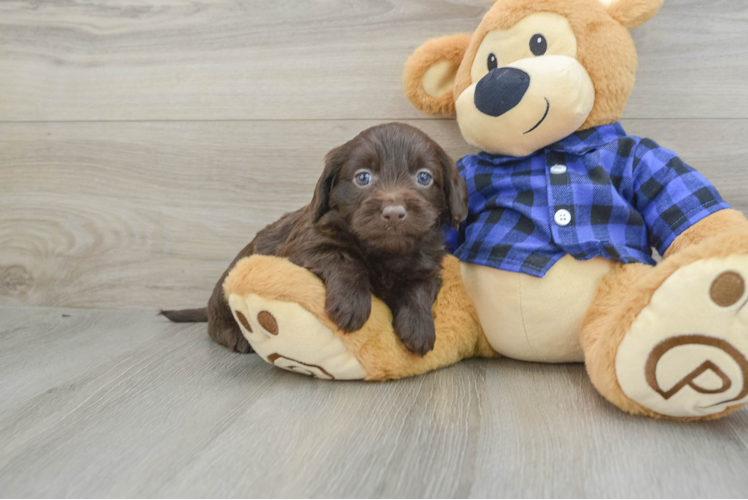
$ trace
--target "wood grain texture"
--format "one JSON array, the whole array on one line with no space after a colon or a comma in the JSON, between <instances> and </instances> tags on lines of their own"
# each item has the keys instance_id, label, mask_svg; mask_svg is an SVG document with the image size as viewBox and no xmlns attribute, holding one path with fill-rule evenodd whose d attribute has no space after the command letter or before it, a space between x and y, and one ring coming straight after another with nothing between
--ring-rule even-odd
<instances>
[{"instance_id":1,"label":"wood grain texture","mask_svg":"<svg viewBox=\"0 0 748 500\"><path fill-rule=\"evenodd\" d=\"M544 365L501 360L472 360L420 377L389 383L323 382L275 369L255 356L233 354L208 340L203 326L172 325L150 311L92 311L46 308L0 308L0 497L442 497L742 497L748 489L748 411L743 410L721 421L694 425L659 422L624 415L596 394L581 365Z\"/></svg>"},{"instance_id":2,"label":"wood grain texture","mask_svg":"<svg viewBox=\"0 0 748 500\"><path fill-rule=\"evenodd\" d=\"M401 77L404 63L413 50L429 38L474 30L489 5L481 0L331 0L299 3L295 1L126 0L115 4L103 2L64 2L12 0L0 3L0 121L118 120L317 119L412 119L424 117L403 96ZM745 118L748 108L745 83L748 79L748 15L744 0L668 0L656 18L633 32L640 52L639 80L626 112L627 118Z\"/></svg>"},{"instance_id":3,"label":"wood grain texture","mask_svg":"<svg viewBox=\"0 0 748 500\"><path fill-rule=\"evenodd\" d=\"M217 279L236 254L265 225L309 202L327 152L376 122L196 122L186 123L0 124L0 236L0 303L89 307L177 307L186 303L203 304ZM467 150L453 122L429 120L424 128L458 152Z\"/></svg>"},{"instance_id":4,"label":"wood grain texture","mask_svg":"<svg viewBox=\"0 0 748 500\"><path fill-rule=\"evenodd\" d=\"M206 301L215 282L238 251L265 225L310 201L325 153L378 121L339 121L241 122L0 124L0 303L48 306L122 308L199 306ZM700 120L680 121L627 120L623 123L630 133L656 138L662 145L676 150L687 162L702 171L734 206L748 213L745 183L748 152L748 120ZM411 121L436 139L455 159L470 152L453 120Z\"/></svg>"}]
</instances>

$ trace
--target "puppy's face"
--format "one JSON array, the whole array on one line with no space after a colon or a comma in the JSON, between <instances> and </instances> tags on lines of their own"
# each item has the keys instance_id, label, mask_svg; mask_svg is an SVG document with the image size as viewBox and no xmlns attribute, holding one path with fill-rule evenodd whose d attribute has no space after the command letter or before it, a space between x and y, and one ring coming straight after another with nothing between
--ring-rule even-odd
<instances>
[{"instance_id":1,"label":"puppy's face","mask_svg":"<svg viewBox=\"0 0 748 500\"><path fill-rule=\"evenodd\" d=\"M413 142L410 138L394 137L381 142L362 141L353 151L342 169L337 183L331 194L331 208L335 210L349 222L350 231L368 248L375 248L390 252L400 253L409 251L428 233L439 226L440 219L448 208L443 187L444 181L440 165L433 149L423 141Z\"/></svg>"},{"instance_id":2,"label":"puppy's face","mask_svg":"<svg viewBox=\"0 0 748 500\"><path fill-rule=\"evenodd\" d=\"M439 231L442 224L457 225L467 216L467 190L452 161L437 144L416 128L400 124L387 124L366 130L356 138L330 153L326 173L332 176L326 208L347 222L348 230L368 249L391 253L405 253L415 249L429 232Z\"/></svg>"}]
</instances>

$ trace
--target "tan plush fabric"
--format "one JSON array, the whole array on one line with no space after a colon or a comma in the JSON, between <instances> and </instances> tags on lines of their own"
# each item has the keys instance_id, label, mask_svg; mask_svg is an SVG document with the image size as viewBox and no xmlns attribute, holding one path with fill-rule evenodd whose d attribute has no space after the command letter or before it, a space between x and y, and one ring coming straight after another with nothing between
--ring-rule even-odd
<instances>
[{"instance_id":1,"label":"tan plush fabric","mask_svg":"<svg viewBox=\"0 0 748 500\"><path fill-rule=\"evenodd\" d=\"M652 18L659 10L663 4L663 0L612 0L607 9L610 15L628 29L632 29L639 26Z\"/></svg>"},{"instance_id":2,"label":"tan plush fabric","mask_svg":"<svg viewBox=\"0 0 748 500\"><path fill-rule=\"evenodd\" d=\"M725 209L712 214L699 223L685 230L671 245L665 253L665 258L667 258L683 249L700 242L711 237L739 231L748 232L748 221L742 213L733 209Z\"/></svg>"},{"instance_id":3,"label":"tan plush fabric","mask_svg":"<svg viewBox=\"0 0 748 500\"><path fill-rule=\"evenodd\" d=\"M416 50L414 54L407 60L403 76L404 89L407 97L418 109L429 115L449 115L454 113L455 107L455 98L451 88L438 98L429 94L424 87L424 78L429 70L438 64L447 63L452 69L442 72L442 76L452 80L451 84L446 82L439 86L432 82L426 87L442 87L442 85L453 87L455 74L462 61L466 49L471 38L471 34L458 34L430 40Z\"/></svg>"},{"instance_id":4,"label":"tan plush fabric","mask_svg":"<svg viewBox=\"0 0 748 500\"><path fill-rule=\"evenodd\" d=\"M350 351L345 346L338 336L308 311L295 302L274 300L254 294L240 295L232 292L227 298L235 319L240 326L242 333L258 356L277 367L287 370L326 380L353 380L366 378L366 372ZM287 261L271 265L282 271Z\"/></svg>"},{"instance_id":5,"label":"tan plush fabric","mask_svg":"<svg viewBox=\"0 0 748 500\"><path fill-rule=\"evenodd\" d=\"M598 0L537 0L530 2L526 0L499 0L486 14L471 38L467 35L460 35L459 39L448 37L432 40L420 47L407 62L404 77L406 94L415 106L429 114L451 114L454 110L454 101L474 82L471 76L473 62L485 36L493 30L508 30L523 19L533 14L548 12L558 14L568 19L575 36L578 50L576 58L587 71L595 88L595 105L580 129L613 123L619 120L634 84L637 65L636 51L628 29L616 19L624 20L630 25L656 13L662 0L620 0L609 7L615 19ZM431 65L443 60L455 61L458 56L464 53L456 74L453 95L453 102L449 102L450 95L446 94L436 101L425 93L421 84L423 76ZM633 18L625 16L627 6L635 7Z\"/></svg>"},{"instance_id":6,"label":"tan plush fabric","mask_svg":"<svg viewBox=\"0 0 748 500\"><path fill-rule=\"evenodd\" d=\"M463 136L467 142L489 153L520 157L528 155L575 132L586 119L593 106L595 98L593 85L587 72L573 57L561 55L548 55L538 58L525 58L509 64L506 68L514 68L525 72L533 82L519 104L499 117L489 116L478 109L475 103L476 83L463 91L456 103L457 121ZM527 39L531 38L534 33L528 32ZM479 65L485 67L485 58Z\"/></svg>"},{"instance_id":7,"label":"tan plush fabric","mask_svg":"<svg viewBox=\"0 0 748 500\"><path fill-rule=\"evenodd\" d=\"M680 268L668 277L654 292L649 302L638 314L617 349L615 363L617 381L623 393L630 399L654 412L671 417L705 417L723 412L733 406L741 406L748 401L748 338L746 331L748 312L746 308L746 279L748 275L748 256L740 253L726 257L701 259Z\"/></svg>"},{"instance_id":8,"label":"tan plush fabric","mask_svg":"<svg viewBox=\"0 0 748 500\"><path fill-rule=\"evenodd\" d=\"M412 354L404 348L395 335L391 325L391 314L384 304L377 300L373 308L372 316L363 329L344 338L344 343L355 355L367 372L369 380L382 380L395 379L419 374L456 363L462 359L475 356L488 357L498 357L489 346L478 321L477 313L467 294L461 277L459 263L456 258L450 256L445 258L443 265L443 286L433 307L433 311L437 335L434 349L422 358Z\"/></svg>"},{"instance_id":9,"label":"tan plush fabric","mask_svg":"<svg viewBox=\"0 0 748 500\"><path fill-rule=\"evenodd\" d=\"M718 216L723 212L718 212L698 222L692 229L692 236L699 232L702 236L713 235L698 243L685 247L679 243L680 250L667 258L659 265L654 267L638 264L618 265L608 276L604 277L593 301L583 320L581 343L585 353L587 370L595 387L611 402L625 411L657 418L667 418L629 399L623 392L617 380L615 365L618 347L641 311L649 304L653 294L667 278L681 268L702 259L726 257L735 254L748 254L748 232L741 229L714 235L722 226L711 227L711 218L721 220L735 214ZM737 409L731 408L722 413L706 417L708 419L720 417ZM704 419L705 417L683 419L685 420ZM678 239L689 237L682 235Z\"/></svg>"},{"instance_id":10,"label":"tan plush fabric","mask_svg":"<svg viewBox=\"0 0 748 500\"><path fill-rule=\"evenodd\" d=\"M277 257L256 255L239 260L224 282L223 287L225 296L229 297L233 294L244 296L251 294L256 294L270 300L276 300L286 302L294 302L313 314L326 326L333 331L337 330L334 324L323 314L314 314L320 311L324 312L325 298L325 288L322 281L305 269L294 265L285 259Z\"/></svg>"},{"instance_id":11,"label":"tan plush fabric","mask_svg":"<svg viewBox=\"0 0 748 500\"><path fill-rule=\"evenodd\" d=\"M584 355L579 341L582 319L595 294L599 280L614 266L613 262L599 257L586 261L578 261L567 255L554 265L543 278L461 262L463 279L468 293L475 305L487 339L493 349L503 356L527 361L556 363L584 361Z\"/></svg>"},{"instance_id":12,"label":"tan plush fabric","mask_svg":"<svg viewBox=\"0 0 748 500\"><path fill-rule=\"evenodd\" d=\"M323 282L306 270L292 264L285 259L269 256L254 256L240 260L224 282L224 291L227 297L257 295L264 299L298 304L337 336L358 361L366 373L366 380L386 380L412 376L452 364L464 358L473 356L492 357L498 356L487 343L477 318L477 313L464 288L457 259L451 256L445 258L443 264L443 286L433 307L436 330L436 341L434 349L422 358L410 353L397 338L392 328L390 311L380 300L373 298L371 317L362 330L349 334L340 333L324 312L325 292ZM323 360L315 359L315 365L326 366Z\"/></svg>"},{"instance_id":13,"label":"tan plush fabric","mask_svg":"<svg viewBox=\"0 0 748 500\"><path fill-rule=\"evenodd\" d=\"M525 17L535 13L550 12L562 15L568 19L577 40L577 59L589 74L595 89L595 105L580 129L618 122L634 84L637 61L636 50L628 30L611 17L597 0L537 0L530 2L523 0L501 0L494 5L484 17L474 34L456 78L454 95L458 97L472 82L470 68L480 45L486 34L495 29L508 29Z\"/></svg>"}]
</instances>

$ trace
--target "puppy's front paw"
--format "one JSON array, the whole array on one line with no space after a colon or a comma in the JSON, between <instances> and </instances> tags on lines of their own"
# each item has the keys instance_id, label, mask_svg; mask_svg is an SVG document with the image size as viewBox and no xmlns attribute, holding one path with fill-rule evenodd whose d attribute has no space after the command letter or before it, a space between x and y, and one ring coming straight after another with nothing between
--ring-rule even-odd
<instances>
[{"instance_id":1,"label":"puppy's front paw","mask_svg":"<svg viewBox=\"0 0 748 500\"><path fill-rule=\"evenodd\" d=\"M350 333L361 329L369 318L371 311L371 296L369 292L365 290L350 290L334 292L328 289L325 307L328 317L335 323L338 328L345 333Z\"/></svg>"},{"instance_id":2,"label":"puppy's front paw","mask_svg":"<svg viewBox=\"0 0 748 500\"><path fill-rule=\"evenodd\" d=\"M433 349L435 344L435 327L433 317L430 311L419 311L406 308L401 308L396 314L394 318L393 325L396 333L408 350L416 355L423 356Z\"/></svg>"}]
</instances>

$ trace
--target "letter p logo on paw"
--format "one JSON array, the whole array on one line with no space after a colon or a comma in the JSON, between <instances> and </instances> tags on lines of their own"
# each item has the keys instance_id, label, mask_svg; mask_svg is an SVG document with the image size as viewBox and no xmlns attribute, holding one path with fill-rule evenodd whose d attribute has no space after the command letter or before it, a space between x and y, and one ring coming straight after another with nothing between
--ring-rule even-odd
<instances>
[{"instance_id":1,"label":"letter p logo on paw","mask_svg":"<svg viewBox=\"0 0 748 500\"><path fill-rule=\"evenodd\" d=\"M620 387L627 396L638 403L660 414L675 417L700 417L720 413L728 408L748 402L748 312L745 279L748 274L748 256L732 256L727 258L698 261L673 273L653 295L648 306L642 310L619 346L616 358L616 373Z\"/></svg>"}]
</instances>

